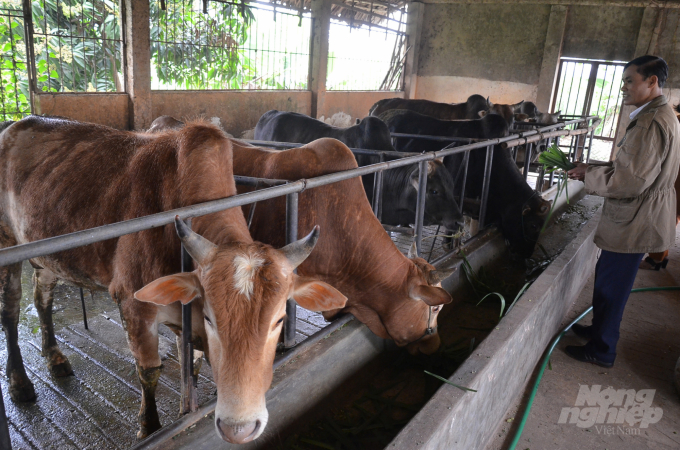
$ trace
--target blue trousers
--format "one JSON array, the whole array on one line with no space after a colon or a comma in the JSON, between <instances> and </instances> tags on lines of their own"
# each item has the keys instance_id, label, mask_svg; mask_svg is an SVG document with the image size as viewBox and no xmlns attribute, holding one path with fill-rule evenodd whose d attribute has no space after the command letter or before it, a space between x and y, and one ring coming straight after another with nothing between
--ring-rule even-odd
<instances>
[{"instance_id":1,"label":"blue trousers","mask_svg":"<svg viewBox=\"0 0 680 450\"><path fill-rule=\"evenodd\" d=\"M599 359L605 362L613 363L616 357L616 348L619 337L619 331L624 309L635 280L639 265L644 255L640 253L618 253L602 250L600 257L596 265L593 302L592 338L586 346L588 351Z\"/></svg>"}]
</instances>

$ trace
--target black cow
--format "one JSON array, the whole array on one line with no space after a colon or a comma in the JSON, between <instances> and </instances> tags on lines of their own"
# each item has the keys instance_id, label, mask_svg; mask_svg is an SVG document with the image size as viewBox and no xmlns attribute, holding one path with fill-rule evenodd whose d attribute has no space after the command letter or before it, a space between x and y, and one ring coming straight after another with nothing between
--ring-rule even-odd
<instances>
[{"instance_id":1,"label":"black cow","mask_svg":"<svg viewBox=\"0 0 680 450\"><path fill-rule=\"evenodd\" d=\"M442 120L469 120L478 119L488 114L494 114L502 116L506 121L509 127L513 125L515 120L521 121L527 119L528 115L515 111L523 106L523 101L516 104L495 104L480 95L475 94L469 97L466 102L455 104L440 103L427 100L416 100L395 98L382 100L373 105L368 114L378 116L389 110L402 109L412 111Z\"/></svg>"},{"instance_id":2,"label":"black cow","mask_svg":"<svg viewBox=\"0 0 680 450\"><path fill-rule=\"evenodd\" d=\"M395 133L439 136L446 137L458 137L480 139L491 139L508 136L508 125L503 117L495 114L488 114L481 119L467 120L441 120L409 110L388 110L379 116L387 125L390 132ZM445 142L431 140L400 137L396 139L396 147L398 151L418 152L425 151L435 151L447 146Z\"/></svg>"},{"instance_id":3,"label":"black cow","mask_svg":"<svg viewBox=\"0 0 680 450\"><path fill-rule=\"evenodd\" d=\"M540 231L549 211L550 203L544 200L529 187L518 170L508 151L497 146L494 151L490 181L486 223L498 223L513 252L528 258L533 251ZM387 122L390 132L472 138L491 139L507 135L508 131L507 123L497 115L487 115L482 119L466 121L443 121L409 111L387 111L381 117ZM486 154L486 149L479 149L470 152L469 163L465 189L465 198L481 198ZM397 140L396 146L399 151L416 150L438 150L444 146L441 142L405 138ZM454 180L458 180L462 164L463 154L457 154L444 157L444 164ZM459 190L453 189L458 196Z\"/></svg>"},{"instance_id":4,"label":"black cow","mask_svg":"<svg viewBox=\"0 0 680 450\"><path fill-rule=\"evenodd\" d=\"M394 151L387 126L378 117L366 117L356 125L346 128L337 128L302 114L272 110L264 114L260 119L255 129L255 139L259 140L301 143L305 144L320 138L331 137L339 140L351 148ZM407 225L415 223L415 215L418 180L418 165L414 164L389 170L384 173L383 184L382 222L389 225ZM425 210L425 225L443 225L450 229L455 229L462 216L453 195L453 180L441 162L433 162L429 164ZM373 198L374 174L369 174L361 178L369 200ZM356 155L357 163L362 167L379 161L378 156L366 155ZM385 160L395 160L398 156L388 156Z\"/></svg>"},{"instance_id":5,"label":"black cow","mask_svg":"<svg viewBox=\"0 0 680 450\"><path fill-rule=\"evenodd\" d=\"M389 131L382 121L374 117L367 117L363 119L356 125L346 128L335 127L300 113L271 110L262 115L255 128L254 136L255 140L262 140L297 143L308 143L320 138L335 138L351 148L358 148L376 150L395 150L392 146Z\"/></svg>"},{"instance_id":6,"label":"black cow","mask_svg":"<svg viewBox=\"0 0 680 450\"><path fill-rule=\"evenodd\" d=\"M514 110L514 114L525 114L527 119L531 119L535 118L539 114L540 114L536 106L533 102L521 102L515 105Z\"/></svg>"}]
</instances>

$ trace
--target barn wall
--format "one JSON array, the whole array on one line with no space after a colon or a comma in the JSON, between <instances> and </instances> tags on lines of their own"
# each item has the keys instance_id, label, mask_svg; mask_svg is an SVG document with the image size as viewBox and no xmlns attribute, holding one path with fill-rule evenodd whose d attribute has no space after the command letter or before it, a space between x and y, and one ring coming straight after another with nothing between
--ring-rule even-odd
<instances>
[{"instance_id":1,"label":"barn wall","mask_svg":"<svg viewBox=\"0 0 680 450\"><path fill-rule=\"evenodd\" d=\"M562 56L593 59L629 61L633 59L636 47L637 38L645 8L606 7L588 6L571 6L567 18Z\"/></svg>"},{"instance_id":2,"label":"barn wall","mask_svg":"<svg viewBox=\"0 0 680 450\"><path fill-rule=\"evenodd\" d=\"M169 115L179 118L191 118L201 116L211 117L215 116L220 118L223 126L226 131L238 137L243 131L254 128L261 115L272 109L297 112L310 115L311 111L311 92L307 91L160 91L152 91L152 114L154 118L163 115Z\"/></svg>"},{"instance_id":3,"label":"barn wall","mask_svg":"<svg viewBox=\"0 0 680 450\"><path fill-rule=\"evenodd\" d=\"M354 118L361 118L366 117L371 106L380 100L387 98L403 98L404 92L349 91L326 91L323 107L318 112L318 117L323 116L327 118L338 112L343 112L350 115Z\"/></svg>"},{"instance_id":4,"label":"barn wall","mask_svg":"<svg viewBox=\"0 0 680 450\"><path fill-rule=\"evenodd\" d=\"M469 95L477 93L490 96L494 102L513 103L523 99L534 101L539 80L545 41L551 9L550 5L466 4L426 4L421 39L416 96L446 102L464 101Z\"/></svg>"},{"instance_id":5,"label":"barn wall","mask_svg":"<svg viewBox=\"0 0 680 450\"><path fill-rule=\"evenodd\" d=\"M54 94L36 94L35 99L35 114L56 115L76 120L104 125L119 129L127 129L129 123L128 94L122 93L58 93Z\"/></svg>"}]
</instances>

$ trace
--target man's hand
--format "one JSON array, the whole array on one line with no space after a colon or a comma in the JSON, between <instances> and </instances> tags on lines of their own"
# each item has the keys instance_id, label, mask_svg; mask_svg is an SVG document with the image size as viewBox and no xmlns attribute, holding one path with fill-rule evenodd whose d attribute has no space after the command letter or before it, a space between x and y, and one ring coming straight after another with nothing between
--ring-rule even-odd
<instances>
[{"instance_id":1,"label":"man's hand","mask_svg":"<svg viewBox=\"0 0 680 450\"><path fill-rule=\"evenodd\" d=\"M587 168L588 168L588 164L584 163L576 162L576 167L572 169L567 172L569 178L579 180L584 181Z\"/></svg>"}]
</instances>

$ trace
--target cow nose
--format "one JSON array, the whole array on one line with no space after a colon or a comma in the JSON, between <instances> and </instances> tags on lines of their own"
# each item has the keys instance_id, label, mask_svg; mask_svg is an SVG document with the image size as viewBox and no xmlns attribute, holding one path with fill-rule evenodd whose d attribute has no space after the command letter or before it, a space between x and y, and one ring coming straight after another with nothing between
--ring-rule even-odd
<instances>
[{"instance_id":1,"label":"cow nose","mask_svg":"<svg viewBox=\"0 0 680 450\"><path fill-rule=\"evenodd\" d=\"M252 441L257 436L261 426L261 421L257 420L253 422L250 422L231 424L224 423L220 418L216 418L216 427L221 437L227 442L235 444L243 444Z\"/></svg>"}]
</instances>

